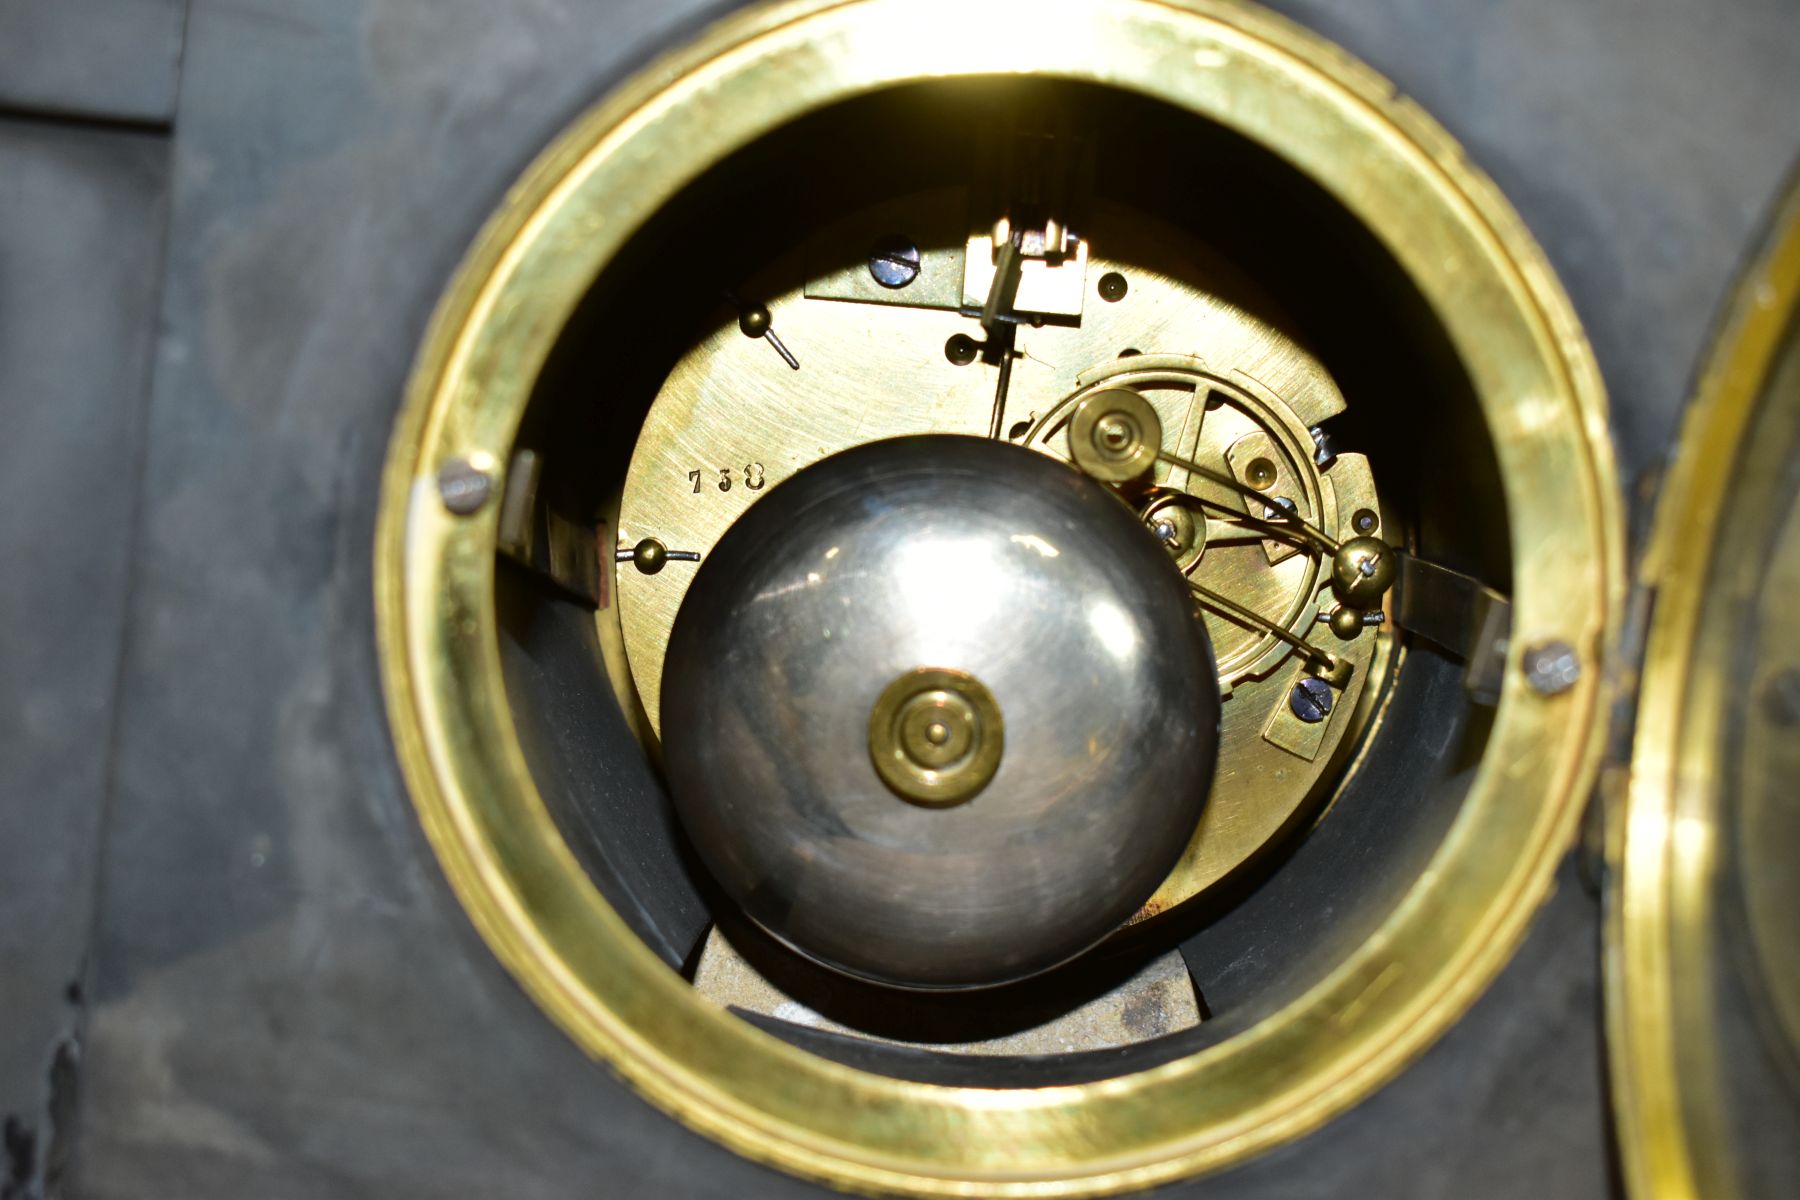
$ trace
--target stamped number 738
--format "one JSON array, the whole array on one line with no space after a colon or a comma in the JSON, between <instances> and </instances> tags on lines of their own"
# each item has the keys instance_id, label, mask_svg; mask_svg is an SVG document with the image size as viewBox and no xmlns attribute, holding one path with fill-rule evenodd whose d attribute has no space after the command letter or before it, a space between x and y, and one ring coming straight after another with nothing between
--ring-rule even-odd
<instances>
[{"instance_id":1,"label":"stamped number 738","mask_svg":"<svg viewBox=\"0 0 1800 1200\"><path fill-rule=\"evenodd\" d=\"M749 463L742 470L742 483L750 490L759 490L765 486L764 466L760 463ZM734 484L734 473L732 468L722 468L717 470L716 487L720 492L729 492ZM688 478L692 483L692 494L701 494L709 471L701 469L688 471Z\"/></svg>"}]
</instances>

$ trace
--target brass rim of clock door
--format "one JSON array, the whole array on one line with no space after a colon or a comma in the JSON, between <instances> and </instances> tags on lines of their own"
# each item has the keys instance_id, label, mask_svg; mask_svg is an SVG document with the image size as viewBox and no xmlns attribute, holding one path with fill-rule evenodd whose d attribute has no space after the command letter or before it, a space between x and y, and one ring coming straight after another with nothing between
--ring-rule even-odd
<instances>
[{"instance_id":1,"label":"brass rim of clock door","mask_svg":"<svg viewBox=\"0 0 1800 1200\"><path fill-rule=\"evenodd\" d=\"M1765 243L1737 287L1708 358L1657 505L1655 527L1640 575L1656 598L1644 652L1628 787L1608 815L1607 857L1610 867L1605 949L1609 1058L1623 1172L1632 1197L1730 1197L1741 1191L1728 1113L1729 1067L1720 1050L1726 1012L1717 995L1723 873L1747 868L1733 847L1732 789L1759 786L1791 794L1791 777L1755 778L1781 764L1736 757L1730 743L1749 724L1778 725L1763 705L1734 713L1734 697L1766 694L1767 677L1789 664L1766 656L1746 667L1740 650L1755 612L1758 578L1745 562L1762 559L1791 510L1774 500L1800 432L1800 413L1776 381L1800 359L1800 183L1791 179ZM1792 1030L1794 976L1778 967L1777 978ZM1793 645L1791 615L1762 644ZM1792 741L1786 728L1764 728L1763 735ZM1773 934L1791 945L1790 929Z\"/></svg>"}]
</instances>

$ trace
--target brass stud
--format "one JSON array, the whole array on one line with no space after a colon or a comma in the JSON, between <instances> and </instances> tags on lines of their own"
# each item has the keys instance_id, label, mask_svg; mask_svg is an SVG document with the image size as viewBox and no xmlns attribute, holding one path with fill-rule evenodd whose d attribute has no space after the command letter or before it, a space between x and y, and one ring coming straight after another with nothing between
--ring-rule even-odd
<instances>
[{"instance_id":1,"label":"brass stud","mask_svg":"<svg viewBox=\"0 0 1800 1200\"><path fill-rule=\"evenodd\" d=\"M1344 543L1334 555L1332 565L1332 588L1340 603L1350 608L1369 610L1379 607L1382 599L1395 580L1399 567L1394 550L1379 538L1362 536Z\"/></svg>"},{"instance_id":2,"label":"brass stud","mask_svg":"<svg viewBox=\"0 0 1800 1200\"><path fill-rule=\"evenodd\" d=\"M1162 425L1154 409L1140 393L1126 388L1111 388L1080 401L1069 423L1069 448L1071 458L1083 472L1100 481L1112 484L1132 483L1148 476L1161 449Z\"/></svg>"},{"instance_id":3,"label":"brass stud","mask_svg":"<svg viewBox=\"0 0 1800 1200\"><path fill-rule=\"evenodd\" d=\"M969 801L985 788L998 769L1004 745L1004 726L998 705L988 688L966 672L935 668L922 668L900 675L885 688L872 709L869 724L870 755L879 777L895 794L908 801L932 807L946 807Z\"/></svg>"}]
</instances>

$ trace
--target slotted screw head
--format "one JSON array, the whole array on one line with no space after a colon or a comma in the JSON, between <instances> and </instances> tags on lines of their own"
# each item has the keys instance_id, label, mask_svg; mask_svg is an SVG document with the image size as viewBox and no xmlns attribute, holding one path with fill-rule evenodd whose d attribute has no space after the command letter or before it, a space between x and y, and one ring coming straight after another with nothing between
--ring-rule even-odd
<instances>
[{"instance_id":1,"label":"slotted screw head","mask_svg":"<svg viewBox=\"0 0 1800 1200\"><path fill-rule=\"evenodd\" d=\"M1331 687L1325 680L1307 675L1296 682L1290 694L1289 701L1291 711L1303 722L1316 723L1324 720L1331 712L1333 700Z\"/></svg>"},{"instance_id":2,"label":"slotted screw head","mask_svg":"<svg viewBox=\"0 0 1800 1200\"><path fill-rule=\"evenodd\" d=\"M470 515L480 510L486 503L493 490L492 473L461 457L448 460L441 468L438 475L438 486L441 498L447 510L458 515Z\"/></svg>"},{"instance_id":3,"label":"slotted screw head","mask_svg":"<svg viewBox=\"0 0 1800 1200\"><path fill-rule=\"evenodd\" d=\"M917 245L905 237L895 236L881 239L871 250L868 263L871 276L883 287L893 289L905 288L917 279L921 271L921 255Z\"/></svg>"}]
</instances>

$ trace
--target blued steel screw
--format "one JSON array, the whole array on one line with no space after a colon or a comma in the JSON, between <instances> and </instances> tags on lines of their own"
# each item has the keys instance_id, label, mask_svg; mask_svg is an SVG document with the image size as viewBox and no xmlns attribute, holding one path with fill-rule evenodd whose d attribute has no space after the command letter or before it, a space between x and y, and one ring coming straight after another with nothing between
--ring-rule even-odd
<instances>
[{"instance_id":1,"label":"blued steel screw","mask_svg":"<svg viewBox=\"0 0 1800 1200\"><path fill-rule=\"evenodd\" d=\"M1311 676L1305 676L1296 682L1289 696L1290 710L1303 722L1316 723L1324 720L1331 712L1333 700L1331 688L1323 679Z\"/></svg>"},{"instance_id":2,"label":"blued steel screw","mask_svg":"<svg viewBox=\"0 0 1800 1200\"><path fill-rule=\"evenodd\" d=\"M871 250L868 262L869 270L875 281L885 288L896 289L908 286L918 278L921 270L921 255L917 245L908 238L895 235L880 239Z\"/></svg>"},{"instance_id":3,"label":"blued steel screw","mask_svg":"<svg viewBox=\"0 0 1800 1200\"><path fill-rule=\"evenodd\" d=\"M1321 470L1329 469L1336 460L1337 454L1334 442L1321 426L1313 426L1309 431L1315 447L1314 461Z\"/></svg>"}]
</instances>

